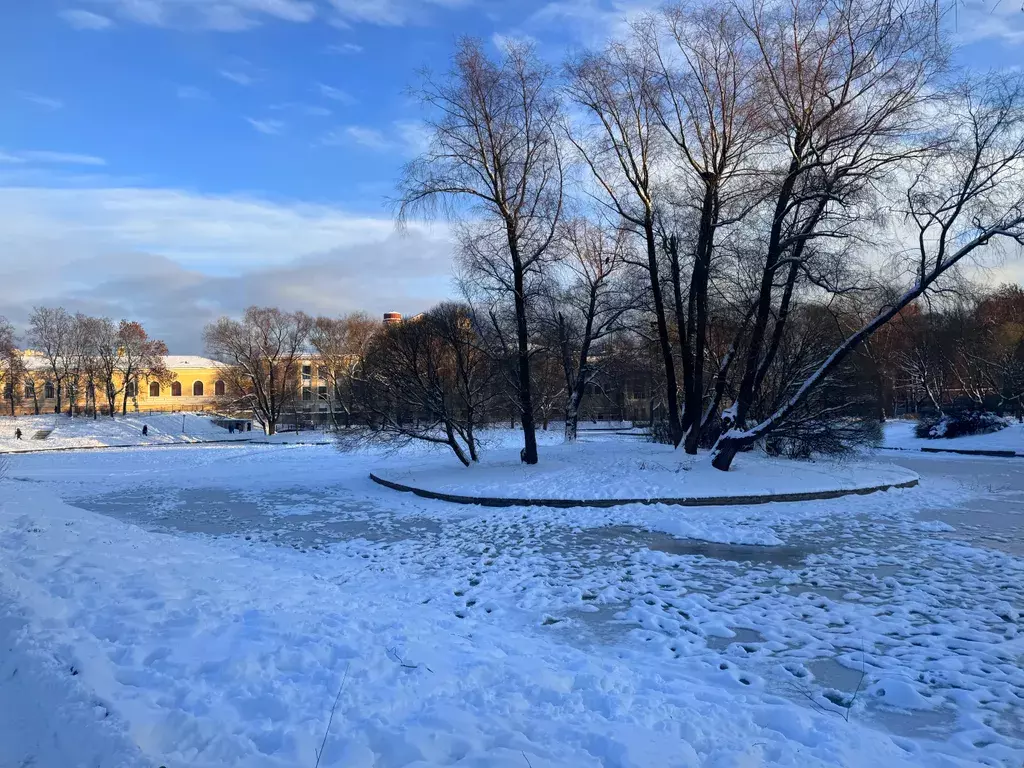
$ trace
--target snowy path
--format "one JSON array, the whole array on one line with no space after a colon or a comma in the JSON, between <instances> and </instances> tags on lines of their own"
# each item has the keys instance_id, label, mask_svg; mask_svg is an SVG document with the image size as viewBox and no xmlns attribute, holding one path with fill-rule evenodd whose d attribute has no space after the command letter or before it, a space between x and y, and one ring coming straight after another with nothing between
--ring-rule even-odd
<instances>
[{"instance_id":1,"label":"snowy path","mask_svg":"<svg viewBox=\"0 0 1024 768\"><path fill-rule=\"evenodd\" d=\"M337 686L347 679L322 765L744 765L1019 765L1024 755L1024 631L1024 562L1020 551L1024 474L1011 461L896 457L891 460L922 474L924 488L814 504L711 509L500 510L459 507L388 493L365 479L366 466L389 462L314 448L214 446L153 452L17 457L0 496L0 596L28 606L32 646L62 669L76 668L73 693L92 707L111 708L134 742L165 765L312 766ZM123 734L113 733L109 765L127 765ZM0 684L0 712L13 690ZM783 541L780 547L754 547L756 541Z\"/></svg>"}]
</instances>

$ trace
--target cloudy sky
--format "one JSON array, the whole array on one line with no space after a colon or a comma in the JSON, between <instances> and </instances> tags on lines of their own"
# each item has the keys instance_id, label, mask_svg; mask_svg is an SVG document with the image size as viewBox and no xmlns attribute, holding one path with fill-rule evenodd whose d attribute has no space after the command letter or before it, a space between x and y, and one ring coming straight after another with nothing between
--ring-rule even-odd
<instances>
[{"instance_id":1,"label":"cloudy sky","mask_svg":"<svg viewBox=\"0 0 1024 768\"><path fill-rule=\"evenodd\" d=\"M404 93L420 66L443 69L455 37L469 33L491 41L507 35L529 35L555 60L568 45L597 43L654 0L53 0L0 0L0 109L0 313L22 326L34 304L58 304L95 314L139 319L175 353L201 352L200 328L211 319L255 303L329 314L355 309L417 311L451 292L451 252L444 224L415 225L397 234L386 203L401 165L423 141L417 108ZM1024 16L1018 0L958 1L953 21L963 45L959 58L966 67L1009 67L1024 64Z\"/></svg>"}]
</instances>

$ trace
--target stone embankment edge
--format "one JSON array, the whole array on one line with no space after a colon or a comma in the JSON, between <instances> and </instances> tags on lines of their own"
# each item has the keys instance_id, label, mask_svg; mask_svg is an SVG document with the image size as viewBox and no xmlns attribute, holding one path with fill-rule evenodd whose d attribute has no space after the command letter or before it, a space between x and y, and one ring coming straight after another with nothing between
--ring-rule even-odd
<instances>
[{"instance_id":1,"label":"stone embankment edge","mask_svg":"<svg viewBox=\"0 0 1024 768\"><path fill-rule=\"evenodd\" d=\"M432 491L394 482L370 472L369 478L376 483L397 491L408 492L426 498L459 504L501 507L538 506L560 508L593 507L603 508L633 504L660 504L691 507L762 504L776 502L793 502L834 499L850 495L865 495L897 488L908 488L917 486L920 481L916 478L907 481L860 488L807 492L735 496L633 499L594 499L586 500L564 499L524 499L489 497L476 497Z\"/></svg>"},{"instance_id":2,"label":"stone embankment edge","mask_svg":"<svg viewBox=\"0 0 1024 768\"><path fill-rule=\"evenodd\" d=\"M1024 458L1024 453L1006 450L962 449L924 447L914 448L891 447L884 447L883 450L889 450L909 452L919 452L937 454L955 454L971 456L991 457L1000 458Z\"/></svg>"}]
</instances>

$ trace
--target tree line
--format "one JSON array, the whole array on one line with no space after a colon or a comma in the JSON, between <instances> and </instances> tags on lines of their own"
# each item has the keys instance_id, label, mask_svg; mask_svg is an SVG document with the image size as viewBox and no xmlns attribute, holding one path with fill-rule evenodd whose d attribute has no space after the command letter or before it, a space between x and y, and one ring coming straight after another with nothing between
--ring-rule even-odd
<instances>
[{"instance_id":1,"label":"tree line","mask_svg":"<svg viewBox=\"0 0 1024 768\"><path fill-rule=\"evenodd\" d=\"M140 381L169 382L170 374L165 365L166 346L161 340L151 339L141 323L124 319L117 322L105 317L95 317L80 313L72 314L62 307L35 307L31 315L24 341L41 363L42 380L20 349L13 325L0 316L0 385L11 415L28 400L35 415L41 412L41 402L52 397L55 401L54 411L74 415L84 408L95 417L103 407L110 416L127 413L129 401L135 397Z\"/></svg>"},{"instance_id":2,"label":"tree line","mask_svg":"<svg viewBox=\"0 0 1024 768\"><path fill-rule=\"evenodd\" d=\"M528 43L512 41L492 56L478 39L460 40L447 73L425 73L417 90L428 123L427 149L404 168L395 205L400 223L412 216L445 215L454 225L458 241L460 286L479 334L498 339L515 363L508 382L515 389L527 463L537 462L535 366L549 334L559 337L559 313L578 321L584 341L600 328L599 315L651 338L659 361L668 439L691 454L713 434L713 465L726 471L739 450L846 421L852 404L839 395L845 372L882 328L914 307L958 288L963 265L988 252L1024 244L1024 80L1018 72L965 73L951 65L952 43L943 5L926 0L752 0L672 4L636 20L625 34L598 48L572 53L559 68L545 63ZM587 378L588 354L573 365ZM582 244L589 267L574 260ZM607 308L622 298L628 305L620 311Z\"/></svg>"}]
</instances>

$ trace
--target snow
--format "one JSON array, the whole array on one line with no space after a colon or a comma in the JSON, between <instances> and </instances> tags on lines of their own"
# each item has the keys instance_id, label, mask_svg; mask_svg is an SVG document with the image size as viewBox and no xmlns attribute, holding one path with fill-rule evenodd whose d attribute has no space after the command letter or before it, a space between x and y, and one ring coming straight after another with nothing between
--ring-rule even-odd
<instances>
[{"instance_id":1,"label":"snow","mask_svg":"<svg viewBox=\"0 0 1024 768\"><path fill-rule=\"evenodd\" d=\"M953 438L941 438L931 439L917 438L914 432L917 422L910 420L889 420L884 425L884 447L908 450L917 450L921 448L968 450L988 450L1011 451L1024 455L1024 423L1012 423L1007 427L996 432L978 435L969 435Z\"/></svg>"},{"instance_id":2,"label":"snow","mask_svg":"<svg viewBox=\"0 0 1024 768\"><path fill-rule=\"evenodd\" d=\"M1019 502L1022 481L1005 460L913 459L924 487L813 503L687 509L639 505L605 509L487 508L446 504L384 489L367 480L367 471L444 457L436 450L340 453L331 446L207 445L13 456L0 492L0 764L272 768L312 765L331 720L320 766L744 766L1019 766L1024 755L1020 710L1024 558L975 544L973 523L931 532L920 523ZM780 546L745 546L749 532L771 533ZM612 456L633 443L609 438L591 446ZM703 539L678 540L657 531L674 523ZM974 485L946 476L959 466Z\"/></svg>"},{"instance_id":3,"label":"snow","mask_svg":"<svg viewBox=\"0 0 1024 768\"><path fill-rule=\"evenodd\" d=\"M122 446L147 446L202 442L214 440L251 440L256 433L237 432L231 435L227 429L214 424L209 416L201 414L154 413L123 416L94 418L83 416L69 417L65 415L33 415L13 417L0 417L0 452L13 451ZM53 429L45 440L32 440L35 431ZM23 434L22 440L15 439L15 430L20 428ZM148 436L142 436L143 425L148 425Z\"/></svg>"},{"instance_id":4,"label":"snow","mask_svg":"<svg viewBox=\"0 0 1024 768\"><path fill-rule=\"evenodd\" d=\"M609 452L606 440L583 437L577 444L546 446L540 463L531 466L521 463L515 448L485 452L479 465L467 468L447 457L437 457L375 474L385 480L435 492L476 497L527 499L570 499L585 500L732 497L855 489L899 484L916 480L915 473L875 461L792 461L772 459L752 453L739 456L728 474L712 468L706 454L690 456L669 446L636 440L615 442L615 450Z\"/></svg>"}]
</instances>

